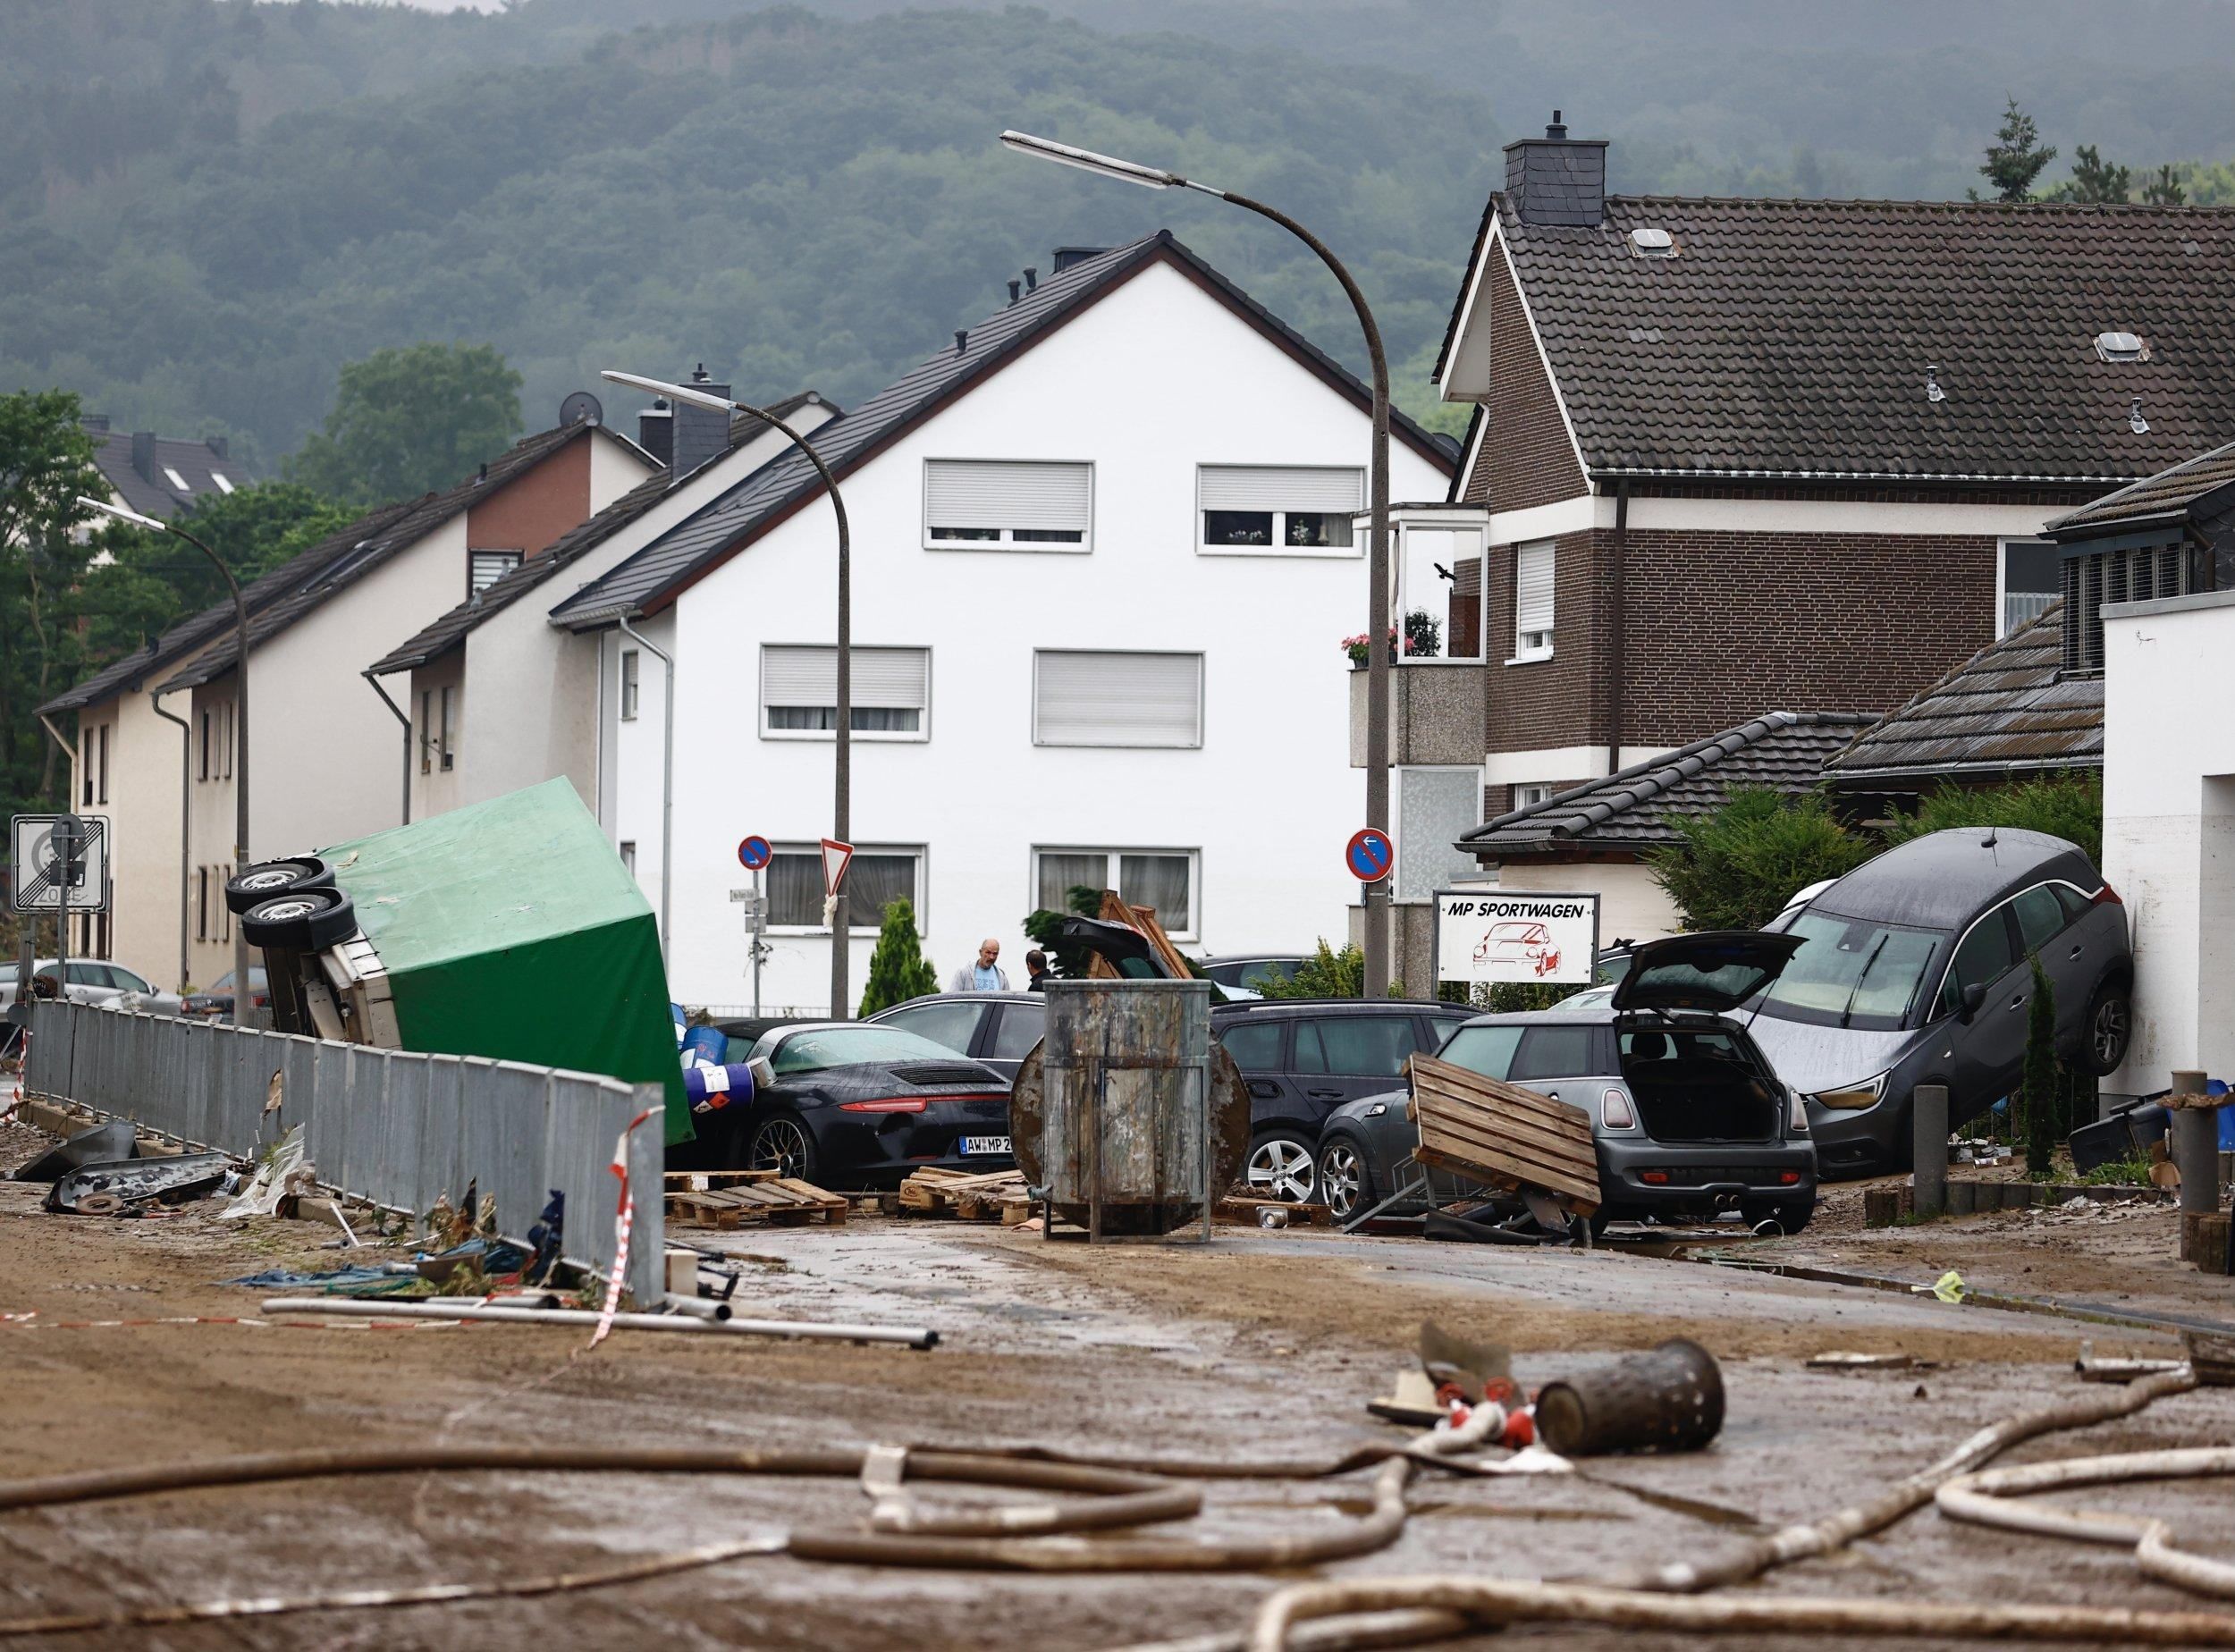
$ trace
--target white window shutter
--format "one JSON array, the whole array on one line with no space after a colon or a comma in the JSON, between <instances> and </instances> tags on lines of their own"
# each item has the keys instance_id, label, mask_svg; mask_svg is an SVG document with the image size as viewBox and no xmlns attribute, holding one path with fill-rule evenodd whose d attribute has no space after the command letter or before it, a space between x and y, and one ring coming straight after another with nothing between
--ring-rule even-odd
<instances>
[{"instance_id":1,"label":"white window shutter","mask_svg":"<svg viewBox=\"0 0 2235 1652\"><path fill-rule=\"evenodd\" d=\"M929 650L919 648L856 647L853 652L852 704L858 708L924 710L928 704ZM763 706L835 707L836 701L836 648L829 645L768 645L763 651L762 702Z\"/></svg>"},{"instance_id":2,"label":"white window shutter","mask_svg":"<svg viewBox=\"0 0 2235 1652\"><path fill-rule=\"evenodd\" d=\"M831 706L836 704L835 648L827 646L768 645L763 652L763 705L767 706Z\"/></svg>"},{"instance_id":3,"label":"white window shutter","mask_svg":"<svg viewBox=\"0 0 2235 1652\"><path fill-rule=\"evenodd\" d=\"M1196 747L1202 745L1202 655L1191 653L1147 653L1041 651L1035 656L1034 738L1037 744L1053 746Z\"/></svg>"},{"instance_id":4,"label":"white window shutter","mask_svg":"<svg viewBox=\"0 0 2235 1652\"><path fill-rule=\"evenodd\" d=\"M1524 649L1545 645L1530 641L1534 634L1552 632L1555 621L1555 545L1551 541L1521 546L1517 558L1516 578L1516 647Z\"/></svg>"},{"instance_id":5,"label":"white window shutter","mask_svg":"<svg viewBox=\"0 0 2235 1652\"><path fill-rule=\"evenodd\" d=\"M1354 468L1204 465L1199 468L1199 508L1203 510L1276 511L1352 514L1364 508L1364 472Z\"/></svg>"},{"instance_id":6,"label":"white window shutter","mask_svg":"<svg viewBox=\"0 0 2235 1652\"><path fill-rule=\"evenodd\" d=\"M926 528L998 528L1086 533L1092 525L1092 468L1087 463L1060 462L927 459L925 479Z\"/></svg>"}]
</instances>

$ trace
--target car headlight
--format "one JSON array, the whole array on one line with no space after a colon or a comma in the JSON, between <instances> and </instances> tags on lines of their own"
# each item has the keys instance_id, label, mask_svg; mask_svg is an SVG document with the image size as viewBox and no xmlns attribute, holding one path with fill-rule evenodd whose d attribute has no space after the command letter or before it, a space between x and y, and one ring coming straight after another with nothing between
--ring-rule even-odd
<instances>
[{"instance_id":1,"label":"car headlight","mask_svg":"<svg viewBox=\"0 0 2235 1652\"><path fill-rule=\"evenodd\" d=\"M1364 1108L1364 1116L1370 1117L1379 1117L1384 1116L1388 1110L1387 1103L1376 1102Z\"/></svg>"},{"instance_id":2,"label":"car headlight","mask_svg":"<svg viewBox=\"0 0 2235 1652\"><path fill-rule=\"evenodd\" d=\"M1861 1083L1817 1092L1813 1099L1819 1104L1829 1110L1860 1110L1876 1105L1883 1097L1888 1075L1882 1073L1868 1080Z\"/></svg>"}]
</instances>

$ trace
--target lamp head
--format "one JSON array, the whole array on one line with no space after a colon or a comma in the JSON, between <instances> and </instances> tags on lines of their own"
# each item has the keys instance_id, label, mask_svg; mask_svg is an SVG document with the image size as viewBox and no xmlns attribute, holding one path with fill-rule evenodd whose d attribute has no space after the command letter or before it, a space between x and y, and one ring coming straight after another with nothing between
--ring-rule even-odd
<instances>
[{"instance_id":1,"label":"lamp head","mask_svg":"<svg viewBox=\"0 0 2235 1652\"><path fill-rule=\"evenodd\" d=\"M1149 188L1185 188L1187 181L1176 173L1063 144L1047 139L1011 130L1000 133L999 142L1016 152Z\"/></svg>"},{"instance_id":2,"label":"lamp head","mask_svg":"<svg viewBox=\"0 0 2235 1652\"><path fill-rule=\"evenodd\" d=\"M80 506L135 525L159 531L164 530L165 526L162 521L123 507L87 496L78 496L75 502Z\"/></svg>"}]
</instances>

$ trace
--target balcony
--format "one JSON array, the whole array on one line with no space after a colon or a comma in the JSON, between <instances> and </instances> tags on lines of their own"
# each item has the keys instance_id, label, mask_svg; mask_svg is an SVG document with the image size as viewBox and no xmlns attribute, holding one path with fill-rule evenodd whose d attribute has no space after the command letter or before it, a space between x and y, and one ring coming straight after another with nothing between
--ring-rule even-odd
<instances>
[{"instance_id":1,"label":"balcony","mask_svg":"<svg viewBox=\"0 0 2235 1652\"><path fill-rule=\"evenodd\" d=\"M1396 662L1390 668L1390 761L1398 766L1480 764L1485 749L1487 668L1481 661L1413 660ZM1350 763L1354 769L1366 766L1367 670L1360 667L1350 671Z\"/></svg>"}]
</instances>

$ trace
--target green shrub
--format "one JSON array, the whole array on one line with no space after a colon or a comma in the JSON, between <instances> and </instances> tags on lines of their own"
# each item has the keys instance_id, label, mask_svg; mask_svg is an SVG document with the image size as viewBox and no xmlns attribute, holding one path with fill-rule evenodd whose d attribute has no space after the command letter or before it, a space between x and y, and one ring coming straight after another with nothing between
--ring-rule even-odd
<instances>
[{"instance_id":1,"label":"green shrub","mask_svg":"<svg viewBox=\"0 0 2235 1652\"><path fill-rule=\"evenodd\" d=\"M1683 842L1649 856L1648 866L1681 913L1685 930L1758 929L1778 913L1793 892L1813 882L1843 875L1868 857L1877 846L1843 826L1821 795L1785 796L1767 788L1734 788L1720 810L1676 822Z\"/></svg>"},{"instance_id":2,"label":"green shrub","mask_svg":"<svg viewBox=\"0 0 2235 1652\"><path fill-rule=\"evenodd\" d=\"M1269 975L1256 988L1267 999L1337 998L1360 998L1364 996L1362 950L1359 947L1348 944L1337 953L1321 938L1314 956L1307 959L1286 981ZM1387 995L1393 998L1404 997L1403 982L1392 980Z\"/></svg>"},{"instance_id":3,"label":"green shrub","mask_svg":"<svg viewBox=\"0 0 2235 1652\"><path fill-rule=\"evenodd\" d=\"M1022 927L1036 947L1047 953L1050 974L1059 978L1082 978L1088 974L1092 954L1082 946L1059 940L1058 933L1061 923L1068 916L1100 917L1103 891L1085 886L1074 886L1067 891L1069 911L1037 909L1026 917Z\"/></svg>"},{"instance_id":4,"label":"green shrub","mask_svg":"<svg viewBox=\"0 0 2235 1652\"><path fill-rule=\"evenodd\" d=\"M1889 846L1930 832L1958 827L1997 826L2043 832L2077 843L2098 867L2102 863L2103 778L2097 771L2044 775L2033 780L1990 788L1944 787L1924 799L1916 814L1890 822L1882 833Z\"/></svg>"},{"instance_id":5,"label":"green shrub","mask_svg":"<svg viewBox=\"0 0 2235 1652\"><path fill-rule=\"evenodd\" d=\"M857 1016L864 1018L892 1006L940 990L933 965L924 956L911 899L902 896L886 906Z\"/></svg>"}]
</instances>

